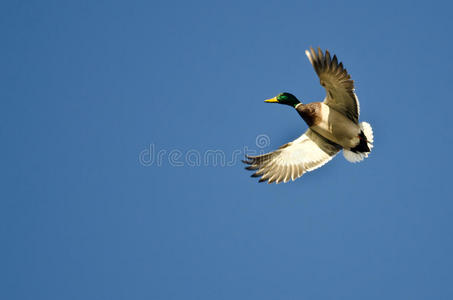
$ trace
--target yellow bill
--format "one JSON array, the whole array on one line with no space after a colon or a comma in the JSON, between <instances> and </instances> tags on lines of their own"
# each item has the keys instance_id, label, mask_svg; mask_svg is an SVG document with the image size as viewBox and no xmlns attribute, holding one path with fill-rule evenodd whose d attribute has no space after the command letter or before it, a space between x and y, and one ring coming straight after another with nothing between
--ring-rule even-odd
<instances>
[{"instance_id":1,"label":"yellow bill","mask_svg":"<svg viewBox=\"0 0 453 300\"><path fill-rule=\"evenodd\" d=\"M263 102L272 103L277 103L278 102L277 97L273 97L275 98L268 99Z\"/></svg>"}]
</instances>

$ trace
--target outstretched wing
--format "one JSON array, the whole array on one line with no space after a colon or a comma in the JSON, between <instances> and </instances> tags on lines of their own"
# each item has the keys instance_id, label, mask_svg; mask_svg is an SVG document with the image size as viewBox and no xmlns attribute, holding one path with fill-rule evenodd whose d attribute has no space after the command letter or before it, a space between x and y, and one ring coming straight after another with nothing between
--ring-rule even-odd
<instances>
[{"instance_id":1,"label":"outstretched wing","mask_svg":"<svg viewBox=\"0 0 453 300\"><path fill-rule=\"evenodd\" d=\"M358 99L354 91L354 83L341 62L339 64L335 54L331 60L330 53L326 50L325 55L318 46L318 52L311 48L305 52L320 79L320 83L326 90L326 97L324 101L325 104L343 114L356 123L358 123L360 109Z\"/></svg>"},{"instance_id":2,"label":"outstretched wing","mask_svg":"<svg viewBox=\"0 0 453 300\"><path fill-rule=\"evenodd\" d=\"M277 150L273 152L257 156L246 156L247 160L243 162L250 165L245 169L252 170L258 170L251 177L261 177L260 182L267 181L270 183L274 182L278 183L296 179L301 176L306 172L313 170L320 167L332 159L342 147L326 139L310 129L308 129L305 133L295 140L282 146Z\"/></svg>"}]
</instances>

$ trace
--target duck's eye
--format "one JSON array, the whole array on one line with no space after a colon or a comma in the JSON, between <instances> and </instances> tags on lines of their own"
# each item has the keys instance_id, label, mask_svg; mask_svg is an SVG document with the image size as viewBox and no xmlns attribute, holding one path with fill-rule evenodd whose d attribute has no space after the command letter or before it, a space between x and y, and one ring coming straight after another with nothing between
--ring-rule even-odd
<instances>
[{"instance_id":1,"label":"duck's eye","mask_svg":"<svg viewBox=\"0 0 453 300\"><path fill-rule=\"evenodd\" d=\"M278 98L280 100L285 100L289 97L285 96L287 95L283 95Z\"/></svg>"}]
</instances>

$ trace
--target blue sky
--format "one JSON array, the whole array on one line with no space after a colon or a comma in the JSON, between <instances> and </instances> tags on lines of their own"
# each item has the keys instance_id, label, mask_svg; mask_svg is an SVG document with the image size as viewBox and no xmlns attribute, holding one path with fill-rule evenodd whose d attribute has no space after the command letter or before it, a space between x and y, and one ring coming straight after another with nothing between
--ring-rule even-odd
<instances>
[{"instance_id":1,"label":"blue sky","mask_svg":"<svg viewBox=\"0 0 453 300\"><path fill-rule=\"evenodd\" d=\"M0 224L0 299L419 299L453 299L453 236L450 149L453 143L451 119L452 7L445 1L373 1L337 2L271 1L187 2L179 1L19 1L1 4L0 93L1 179ZM336 54L353 77L361 104L361 120L370 122L375 132L375 147L370 157L360 164L350 164L340 155L323 167L292 183L276 185L258 184L238 161L227 165L189 165L185 159L188 152L203 155L217 149L229 157L245 148L269 152L305 132L306 125L290 107L266 104L262 101L284 91L294 93L304 102L321 101L325 94L303 51L310 46L321 46ZM166 151L161 163L143 163L143 153L152 148ZM268 136L269 147L260 148L254 143L258 135ZM169 161L169 152L174 154L179 167Z\"/></svg>"}]
</instances>

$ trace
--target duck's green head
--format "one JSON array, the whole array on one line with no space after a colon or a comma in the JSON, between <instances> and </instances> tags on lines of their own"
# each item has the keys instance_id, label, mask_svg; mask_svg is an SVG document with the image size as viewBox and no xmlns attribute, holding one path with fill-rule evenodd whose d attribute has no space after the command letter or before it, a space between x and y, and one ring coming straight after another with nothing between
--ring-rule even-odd
<instances>
[{"instance_id":1,"label":"duck's green head","mask_svg":"<svg viewBox=\"0 0 453 300\"><path fill-rule=\"evenodd\" d=\"M280 94L273 98L266 100L265 101L265 102L270 103L276 103L289 105L294 107L298 104L301 103L295 96L289 93L280 93Z\"/></svg>"}]
</instances>

